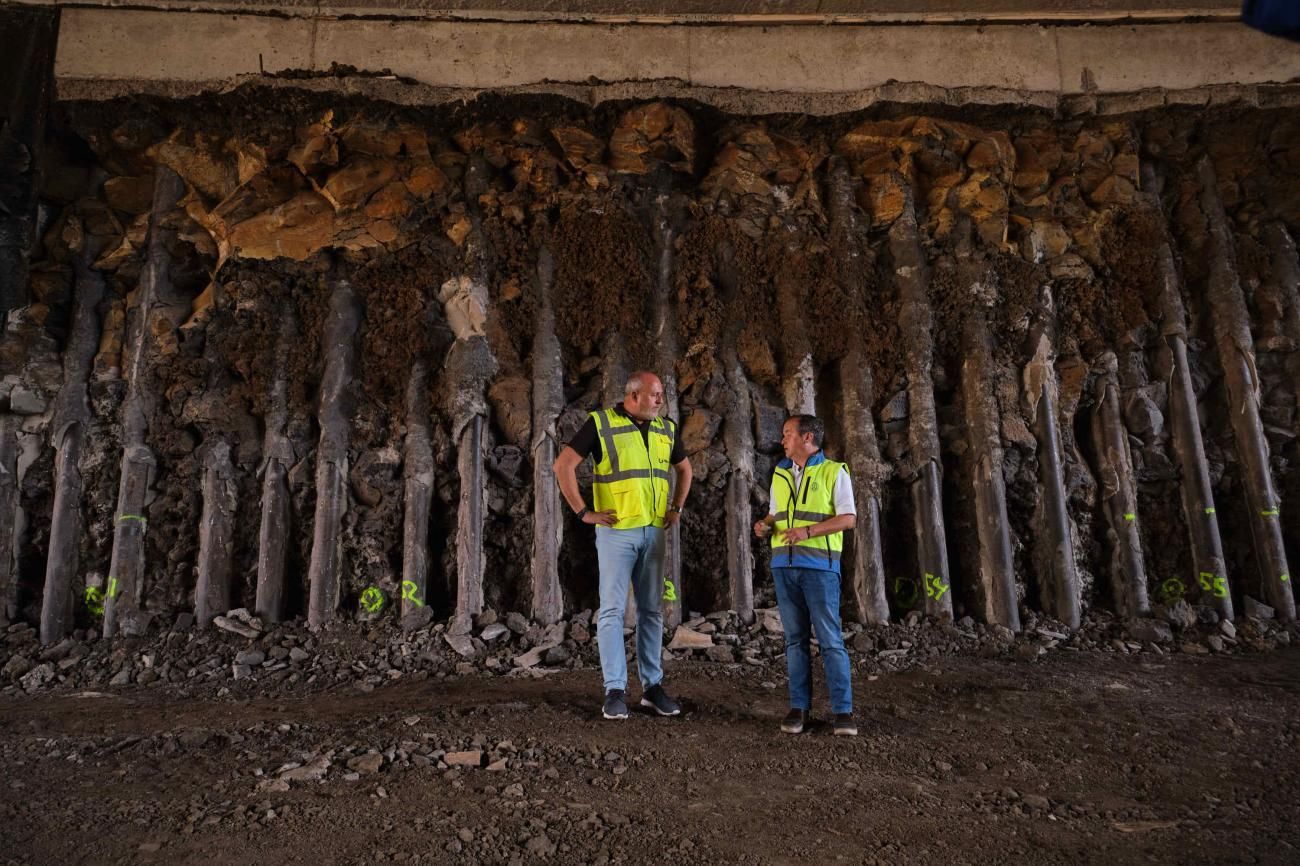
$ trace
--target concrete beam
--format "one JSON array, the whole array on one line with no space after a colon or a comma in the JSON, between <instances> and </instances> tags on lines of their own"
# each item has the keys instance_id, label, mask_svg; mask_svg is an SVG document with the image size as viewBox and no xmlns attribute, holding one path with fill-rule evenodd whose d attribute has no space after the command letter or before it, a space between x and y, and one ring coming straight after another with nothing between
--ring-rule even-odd
<instances>
[{"instance_id":1,"label":"concrete beam","mask_svg":"<svg viewBox=\"0 0 1300 866\"><path fill-rule=\"evenodd\" d=\"M670 82L655 95L690 95L699 90L779 94L788 98L853 94L905 84L962 94L961 101L1052 104L1061 97L1097 97L1142 91L1178 92L1207 87L1282 85L1300 77L1300 52L1293 44L1229 23L1150 24L1098 27L1015 25L768 27L664 25L659 26L348 19L313 19L111 8L65 8L56 66L61 98L94 96L94 83L130 82L141 91L165 82L174 94L236 84L241 77L295 70L325 72L336 62L367 72L384 72L427 86L467 91L514 89L555 92L597 81L617 83Z\"/></svg>"}]
</instances>

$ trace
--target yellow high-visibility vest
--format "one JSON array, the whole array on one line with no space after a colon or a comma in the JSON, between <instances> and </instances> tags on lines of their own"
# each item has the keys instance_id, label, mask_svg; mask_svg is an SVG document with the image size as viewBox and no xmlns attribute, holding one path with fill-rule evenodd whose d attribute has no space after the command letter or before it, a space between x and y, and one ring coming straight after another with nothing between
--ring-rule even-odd
<instances>
[{"instance_id":1,"label":"yellow high-visibility vest","mask_svg":"<svg viewBox=\"0 0 1300 866\"><path fill-rule=\"evenodd\" d=\"M802 541L792 545L782 539L781 532L787 529L810 526L835 516L833 492L836 479L841 470L848 471L845 464L828 460L820 451L807 461L798 489L795 484L792 461L784 458L774 471L774 509L776 520L771 536L772 567L814 568L839 573L843 542L843 531Z\"/></svg>"},{"instance_id":2,"label":"yellow high-visibility vest","mask_svg":"<svg viewBox=\"0 0 1300 866\"><path fill-rule=\"evenodd\" d=\"M632 419L610 408L591 413L602 447L602 459L595 465L593 489L594 511L614 511L616 518L613 529L632 529L647 526L662 527L669 503L669 480L670 462L676 431L674 422L656 417L651 423L648 435L649 445Z\"/></svg>"}]
</instances>

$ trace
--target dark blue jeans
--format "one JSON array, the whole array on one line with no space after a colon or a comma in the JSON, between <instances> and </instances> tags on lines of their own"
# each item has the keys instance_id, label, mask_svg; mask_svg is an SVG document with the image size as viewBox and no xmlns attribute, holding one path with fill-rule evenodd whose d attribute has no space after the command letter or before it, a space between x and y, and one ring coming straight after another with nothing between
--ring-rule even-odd
<instances>
[{"instance_id":1,"label":"dark blue jeans","mask_svg":"<svg viewBox=\"0 0 1300 866\"><path fill-rule=\"evenodd\" d=\"M791 708L811 710L811 672L810 641L814 631L822 653L828 689L830 693L832 713L849 713L853 710L850 664L843 640L839 610L840 596L840 575L831 571L802 568L773 568L774 581L785 638Z\"/></svg>"}]
</instances>

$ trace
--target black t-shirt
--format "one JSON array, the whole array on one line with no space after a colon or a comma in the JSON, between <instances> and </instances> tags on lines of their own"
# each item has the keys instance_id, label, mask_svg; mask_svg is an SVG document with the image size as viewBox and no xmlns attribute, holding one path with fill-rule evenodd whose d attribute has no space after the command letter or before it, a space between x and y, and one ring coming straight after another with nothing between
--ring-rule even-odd
<instances>
[{"instance_id":1,"label":"black t-shirt","mask_svg":"<svg viewBox=\"0 0 1300 866\"><path fill-rule=\"evenodd\" d=\"M567 443L567 447L572 448L582 459L592 455L594 463L600 463L603 458L603 450L594 419L589 416L584 424ZM635 425L641 433L648 451L649 443L648 436L652 421L643 422L629 415L621 404L613 407L614 411ZM687 458L673 423L667 422L672 431L673 443L670 459L671 465L676 465Z\"/></svg>"}]
</instances>

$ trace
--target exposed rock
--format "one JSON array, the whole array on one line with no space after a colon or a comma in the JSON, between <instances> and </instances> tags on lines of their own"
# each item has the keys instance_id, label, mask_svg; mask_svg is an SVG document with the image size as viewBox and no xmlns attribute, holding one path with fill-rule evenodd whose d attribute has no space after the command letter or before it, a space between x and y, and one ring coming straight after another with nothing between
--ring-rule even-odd
<instances>
[{"instance_id":1,"label":"exposed rock","mask_svg":"<svg viewBox=\"0 0 1300 866\"><path fill-rule=\"evenodd\" d=\"M675 630L674 635L668 646L668 650L695 649L706 649L713 646L713 640L711 636L702 634L685 625L681 625Z\"/></svg>"}]
</instances>

